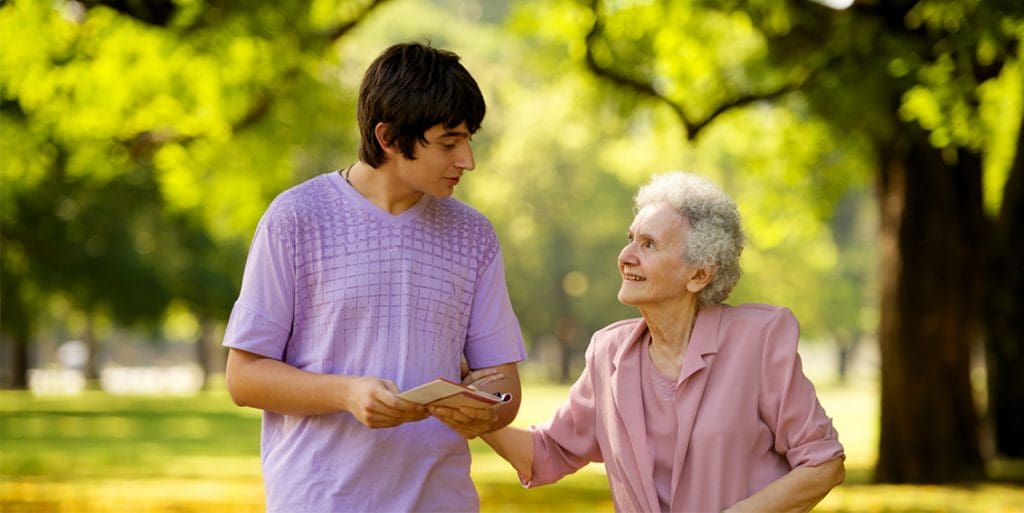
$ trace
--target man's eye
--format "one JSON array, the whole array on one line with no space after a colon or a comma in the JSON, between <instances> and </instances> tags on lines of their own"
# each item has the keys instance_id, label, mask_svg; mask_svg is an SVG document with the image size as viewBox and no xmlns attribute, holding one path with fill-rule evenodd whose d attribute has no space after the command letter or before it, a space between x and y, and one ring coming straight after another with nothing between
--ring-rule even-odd
<instances>
[{"instance_id":1,"label":"man's eye","mask_svg":"<svg viewBox=\"0 0 1024 513\"><path fill-rule=\"evenodd\" d=\"M645 248L650 249L654 248L655 246L656 245L652 242L654 241L646 241L643 245Z\"/></svg>"}]
</instances>

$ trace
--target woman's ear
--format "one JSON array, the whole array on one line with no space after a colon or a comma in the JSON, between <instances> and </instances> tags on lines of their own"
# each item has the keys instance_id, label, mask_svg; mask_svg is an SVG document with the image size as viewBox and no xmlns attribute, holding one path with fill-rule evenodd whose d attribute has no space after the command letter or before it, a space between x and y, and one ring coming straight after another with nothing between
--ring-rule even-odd
<instances>
[{"instance_id":1,"label":"woman's ear","mask_svg":"<svg viewBox=\"0 0 1024 513\"><path fill-rule=\"evenodd\" d=\"M398 150L393 141L389 141L390 131L390 127L387 123L379 122L374 129L374 135L378 144L383 150L387 154L390 156L394 155Z\"/></svg>"},{"instance_id":2,"label":"woman's ear","mask_svg":"<svg viewBox=\"0 0 1024 513\"><path fill-rule=\"evenodd\" d=\"M687 290L694 294L698 293L711 283L716 273L716 267L712 264L710 264L699 268L691 273L686 285Z\"/></svg>"}]
</instances>

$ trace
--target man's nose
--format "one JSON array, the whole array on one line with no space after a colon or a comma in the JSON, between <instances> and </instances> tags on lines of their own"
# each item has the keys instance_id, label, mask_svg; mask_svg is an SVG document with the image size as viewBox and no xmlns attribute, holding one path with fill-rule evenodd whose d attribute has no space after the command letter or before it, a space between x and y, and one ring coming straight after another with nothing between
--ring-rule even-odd
<instances>
[{"instance_id":1,"label":"man's nose","mask_svg":"<svg viewBox=\"0 0 1024 513\"><path fill-rule=\"evenodd\" d=\"M456 160L455 165L460 168L467 171L471 171L475 169L475 162L471 146L467 143Z\"/></svg>"}]
</instances>

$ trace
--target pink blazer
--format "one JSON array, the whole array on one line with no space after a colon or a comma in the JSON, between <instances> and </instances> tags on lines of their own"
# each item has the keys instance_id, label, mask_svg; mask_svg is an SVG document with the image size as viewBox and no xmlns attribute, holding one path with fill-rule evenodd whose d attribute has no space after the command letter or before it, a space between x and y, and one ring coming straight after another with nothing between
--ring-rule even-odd
<instances>
[{"instance_id":1,"label":"pink blazer","mask_svg":"<svg viewBox=\"0 0 1024 513\"><path fill-rule=\"evenodd\" d=\"M676 396L678 431L672 476L671 511L718 512L747 497L798 466L814 466L845 455L831 421L819 403L812 385L802 372L797 350L799 323L789 309L766 305L721 306L700 309L684 360ZM549 422L532 427L534 447L533 480L524 484L529 487L552 483L592 461L605 463L616 511L660 511L653 476L653 460L648 446L639 378L640 358L647 357L640 343L647 328L643 318L616 322L595 333L586 352L586 368L571 389L569 397Z\"/></svg>"}]
</instances>

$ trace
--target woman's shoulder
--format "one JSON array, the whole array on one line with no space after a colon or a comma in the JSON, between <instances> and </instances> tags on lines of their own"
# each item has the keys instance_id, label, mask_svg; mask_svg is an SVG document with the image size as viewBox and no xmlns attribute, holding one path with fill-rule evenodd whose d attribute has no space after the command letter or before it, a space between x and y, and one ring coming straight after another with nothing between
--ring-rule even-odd
<instances>
[{"instance_id":1,"label":"woman's shoulder","mask_svg":"<svg viewBox=\"0 0 1024 513\"><path fill-rule=\"evenodd\" d=\"M721 321L719 325L718 336L724 350L726 346L752 349L751 345L766 345L779 350L792 346L793 351L799 338L800 327L797 318L788 307L766 304L745 304L736 306L723 305Z\"/></svg>"},{"instance_id":2,"label":"woman's shoulder","mask_svg":"<svg viewBox=\"0 0 1024 513\"><path fill-rule=\"evenodd\" d=\"M602 328L595 332L595 336L601 335L602 336L615 337L623 334L627 334L638 328L640 323L643 322L643 318L638 317L636 318L632 318L620 320L612 323Z\"/></svg>"},{"instance_id":3,"label":"woman's shoulder","mask_svg":"<svg viewBox=\"0 0 1024 513\"><path fill-rule=\"evenodd\" d=\"M631 318L614 322L600 329L594 333L591 341L590 350L595 351L616 353L619 347L633 339L639 330L644 328L640 325L644 322L642 318Z\"/></svg>"},{"instance_id":4,"label":"woman's shoulder","mask_svg":"<svg viewBox=\"0 0 1024 513\"><path fill-rule=\"evenodd\" d=\"M725 304L721 305L722 311L722 322L724 326L733 323L745 323L763 325L781 321L786 322L790 320L795 322L796 318L792 311L787 307L769 304L757 303L749 303L734 306Z\"/></svg>"}]
</instances>

